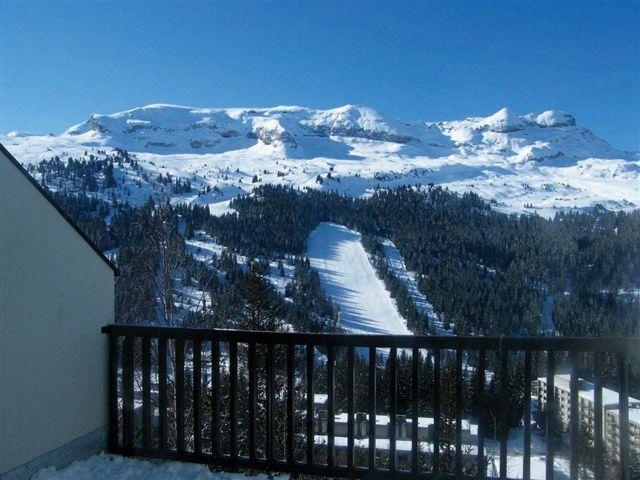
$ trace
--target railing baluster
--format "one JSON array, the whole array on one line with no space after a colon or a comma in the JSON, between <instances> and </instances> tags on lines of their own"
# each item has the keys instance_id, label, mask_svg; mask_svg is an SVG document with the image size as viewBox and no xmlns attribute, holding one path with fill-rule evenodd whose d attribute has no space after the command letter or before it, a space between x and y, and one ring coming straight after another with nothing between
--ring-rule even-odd
<instances>
[{"instance_id":1,"label":"railing baluster","mask_svg":"<svg viewBox=\"0 0 640 480\"><path fill-rule=\"evenodd\" d=\"M289 343L287 346L287 448L286 460L288 464L293 464L295 460L294 453L294 443L295 413L294 409L295 405L294 393L295 383L295 366L294 361L295 355L295 345Z\"/></svg>"},{"instance_id":2,"label":"railing baluster","mask_svg":"<svg viewBox=\"0 0 640 480\"><path fill-rule=\"evenodd\" d=\"M486 477L486 464L484 448L484 437L485 433L484 425L486 417L485 410L484 392L485 390L485 351L481 349L478 353L478 374L477 379L478 403L477 408L479 413L478 424L478 435L477 458L477 479L483 479Z\"/></svg>"},{"instance_id":3,"label":"railing baluster","mask_svg":"<svg viewBox=\"0 0 640 480\"><path fill-rule=\"evenodd\" d=\"M108 338L108 344L109 350L108 357L109 365L108 370L109 420L108 443L109 451L114 452L117 447L119 442L118 413L118 338L114 333L109 333Z\"/></svg>"},{"instance_id":4,"label":"railing baluster","mask_svg":"<svg viewBox=\"0 0 640 480\"><path fill-rule=\"evenodd\" d=\"M334 350L333 346L328 346L327 355L327 412L328 410L327 427L328 438L327 447L327 464L330 468L334 466L334 444L335 440L334 423L335 419L334 402L334 396L335 378L334 365L335 361L334 354Z\"/></svg>"},{"instance_id":5,"label":"railing baluster","mask_svg":"<svg viewBox=\"0 0 640 480\"><path fill-rule=\"evenodd\" d=\"M201 344L200 340L194 340L193 343L193 418L194 450L196 454L202 454L201 418L201 397L202 393L201 356Z\"/></svg>"},{"instance_id":6,"label":"railing baluster","mask_svg":"<svg viewBox=\"0 0 640 480\"><path fill-rule=\"evenodd\" d=\"M570 416L569 420L570 442L570 480L578 480L578 468L579 440L579 417L578 392L579 385L578 358L577 352L573 351L570 354L570 361L571 367L569 392L570 398Z\"/></svg>"},{"instance_id":7,"label":"railing baluster","mask_svg":"<svg viewBox=\"0 0 640 480\"><path fill-rule=\"evenodd\" d=\"M500 387L501 391L500 400L500 407L501 411L500 416L500 476L501 480L506 480L507 476L507 453L508 431L508 360L508 350L503 346L501 341L500 356L500 368L501 376Z\"/></svg>"},{"instance_id":8,"label":"railing baluster","mask_svg":"<svg viewBox=\"0 0 640 480\"><path fill-rule=\"evenodd\" d=\"M499 407L500 478L507 478L508 395L511 387L509 356L518 361L524 358L523 418L524 422L522 477L531 478L531 399L533 356L539 351L547 354L546 381L547 393L540 401L546 408L546 479L554 476L555 439L558 428L555 384L556 352L567 352L572 363L569 384L570 479L579 477L580 363L582 352L594 352L594 458L594 480L604 480L603 361L605 352L615 355L619 362L619 478L629 480L630 433L629 416L629 349L640 348L640 344L622 338L618 344L611 339L546 338L542 339L356 336L264 332L264 339L236 331L110 326L102 330L108 334L109 451L167 459L202 462L229 467L259 468L293 473L356 478L462 478L471 461L477 462L477 478L484 480L488 474L485 444L486 428L486 378L487 352L498 352ZM355 422L357 347L369 352L368 423L368 465L356 468L356 453L366 453L355 449L358 426ZM421 349L433 352L427 361L433 362L433 426L429 432L434 447L427 452L433 464L431 472L424 471L420 447L420 380L422 364ZM464 371L467 351L478 351L477 375L473 386L477 388L478 428L477 450L472 459L463 453L464 421ZM455 350L455 384L446 386L454 390L455 440L455 458L447 456L447 475L442 472L442 376L443 350L448 369ZM381 465L377 453L377 409L378 349L390 352L384 378L388 380L389 423L386 429L388 433L388 470ZM285 394L276 390L275 345L286 345L286 463L281 462L276 436L276 409ZM258 360L257 341L266 345L266 371L267 421L266 461L257 457ZM317 430L314 391L315 346L327 352L327 426ZM295 395L297 381L306 377L306 463L296 463L296 415L305 412L296 410ZM347 348L346 425L336 425L336 384L338 348ZM405 405L408 400L411 408L411 453L399 457L400 438L398 419L399 402ZM400 398L398 349L411 349L411 398ZM238 420L239 382L248 379L248 427L240 433ZM220 426L220 419L228 416L220 408L222 380L228 373L229 432ZM297 378L295 345L306 345L306 373ZM315 434L327 433L326 464L316 458ZM248 346L248 372L239 378L239 342ZM187 407L193 406L193 453L186 435ZM202 430L210 427L211 453L204 452ZM211 382L204 371L209 340L211 344ZM168 429L168 404L175 407L175 429ZM158 382L158 408L157 431L154 416L156 371ZM247 434L249 458L244 457L245 448L238 449L238 443ZM228 358L221 366L220 355L221 343L228 347ZM208 401L210 384L212 406L203 419L203 403ZM141 425L135 407L139 399L141 394ZM347 435L346 443L338 443L337 435ZM168 444L175 445L176 451L168 451ZM157 370L154 364L157 338ZM220 440L225 442L224 452L220 451ZM170 380L172 390L169 398L168 385ZM346 457L346 466L338 460ZM193 375L193 387L188 383Z\"/></svg>"},{"instance_id":9,"label":"railing baluster","mask_svg":"<svg viewBox=\"0 0 640 480\"><path fill-rule=\"evenodd\" d=\"M439 439L440 433L440 362L441 353L439 349L434 351L433 361L434 363L433 376L434 374L433 397L434 427L433 432L433 464L432 471L434 479L438 479L440 470L440 443Z\"/></svg>"},{"instance_id":10,"label":"railing baluster","mask_svg":"<svg viewBox=\"0 0 640 480\"><path fill-rule=\"evenodd\" d=\"M274 393L274 367L273 363L274 355L274 344L267 344L266 369L266 454L267 464L274 464Z\"/></svg>"},{"instance_id":11,"label":"railing baluster","mask_svg":"<svg viewBox=\"0 0 640 480\"><path fill-rule=\"evenodd\" d=\"M628 360L625 355L619 355L619 381L620 385L619 396L619 419L620 423L619 428L619 445L621 480L629 480L630 473L629 470L629 443L630 439L629 426L629 369Z\"/></svg>"},{"instance_id":12,"label":"railing baluster","mask_svg":"<svg viewBox=\"0 0 640 480\"><path fill-rule=\"evenodd\" d=\"M455 416L456 420L455 431L455 469L458 479L462 476L463 467L462 450L462 404L463 400L462 395L462 360L463 352L460 346L456 350L456 371L455 376L456 380L455 387L455 395L456 399L455 404Z\"/></svg>"},{"instance_id":13,"label":"railing baluster","mask_svg":"<svg viewBox=\"0 0 640 480\"><path fill-rule=\"evenodd\" d=\"M389 469L393 474L397 469L396 447L397 431L397 349L394 345L390 350L389 362L390 362L389 396L390 408L389 437Z\"/></svg>"},{"instance_id":14,"label":"railing baluster","mask_svg":"<svg viewBox=\"0 0 640 480\"><path fill-rule=\"evenodd\" d=\"M547 445L546 466L546 479L551 480L554 478L554 456L555 418L555 386L554 382L555 378L555 352L550 349L547 353L547 380L546 403L546 441Z\"/></svg>"},{"instance_id":15,"label":"railing baluster","mask_svg":"<svg viewBox=\"0 0 640 480\"><path fill-rule=\"evenodd\" d=\"M349 469L355 469L354 458L354 447L355 427L354 423L355 407L354 391L355 389L355 368L354 364L355 360L355 349L353 345L348 346L347 369L347 398L348 403L347 407L348 411L348 436L347 465Z\"/></svg>"},{"instance_id":16,"label":"railing baluster","mask_svg":"<svg viewBox=\"0 0 640 480\"><path fill-rule=\"evenodd\" d=\"M133 433L134 397L134 337L130 335L124 336L123 353L123 443L124 449L128 452L132 451L134 442Z\"/></svg>"},{"instance_id":17,"label":"railing baluster","mask_svg":"<svg viewBox=\"0 0 640 480\"><path fill-rule=\"evenodd\" d=\"M314 357L314 344L306 344L306 391L306 404L307 408L306 417L306 461L308 465L313 465L314 435L314 398L313 379Z\"/></svg>"},{"instance_id":18,"label":"railing baluster","mask_svg":"<svg viewBox=\"0 0 640 480\"><path fill-rule=\"evenodd\" d=\"M376 470L376 376L377 372L376 359L376 347L370 347L369 352L369 424L368 428L369 454L369 470L372 471Z\"/></svg>"},{"instance_id":19,"label":"railing baluster","mask_svg":"<svg viewBox=\"0 0 640 480\"><path fill-rule=\"evenodd\" d=\"M524 440L523 463L523 480L530 480L530 467L531 445L531 363L531 350L525 350L524 367Z\"/></svg>"},{"instance_id":20,"label":"railing baluster","mask_svg":"<svg viewBox=\"0 0 640 480\"><path fill-rule=\"evenodd\" d=\"M248 416L248 438L249 442L248 449L248 453L249 457L252 461L256 460L256 380L256 346L255 342L250 342L248 350L248 405L249 409Z\"/></svg>"},{"instance_id":21,"label":"railing baluster","mask_svg":"<svg viewBox=\"0 0 640 480\"><path fill-rule=\"evenodd\" d=\"M595 406L594 417L594 454L595 458L594 475L594 480L603 480L604 476L604 460L603 437L603 415L602 376L602 352L595 352L594 357L594 402Z\"/></svg>"},{"instance_id":22,"label":"railing baluster","mask_svg":"<svg viewBox=\"0 0 640 480\"><path fill-rule=\"evenodd\" d=\"M415 346L412 351L412 379L411 383L412 389L412 430L411 441L412 441L411 472L415 477L418 473L419 445L418 439L419 423L419 379L420 355L420 350Z\"/></svg>"},{"instance_id":23,"label":"railing baluster","mask_svg":"<svg viewBox=\"0 0 640 480\"><path fill-rule=\"evenodd\" d=\"M151 438L151 347L151 339L148 337L142 337L142 383L143 405L142 425L143 435L143 440L142 444L144 449L150 448Z\"/></svg>"},{"instance_id":24,"label":"railing baluster","mask_svg":"<svg viewBox=\"0 0 640 480\"><path fill-rule=\"evenodd\" d=\"M160 452L166 451L167 447L168 428L167 427L167 338L163 337L158 339L158 379L159 383L158 388L159 401L158 399L159 425L159 446Z\"/></svg>"},{"instance_id":25,"label":"railing baluster","mask_svg":"<svg viewBox=\"0 0 640 480\"><path fill-rule=\"evenodd\" d=\"M181 454L185 452L185 426L184 403L184 355L185 341L181 338L177 338L175 341L175 369L174 373L176 394L176 448L178 453Z\"/></svg>"},{"instance_id":26,"label":"railing baluster","mask_svg":"<svg viewBox=\"0 0 640 480\"><path fill-rule=\"evenodd\" d=\"M218 340L214 339L211 344L211 380L212 384L211 393L212 398L211 405L211 423L210 436L212 455L215 458L220 456L220 436L221 434L219 426L220 404L220 344Z\"/></svg>"},{"instance_id":27,"label":"railing baluster","mask_svg":"<svg viewBox=\"0 0 640 480\"><path fill-rule=\"evenodd\" d=\"M238 453L237 450L237 387L238 367L237 342L231 341L229 344L229 423L229 454L232 461L237 460Z\"/></svg>"}]
</instances>

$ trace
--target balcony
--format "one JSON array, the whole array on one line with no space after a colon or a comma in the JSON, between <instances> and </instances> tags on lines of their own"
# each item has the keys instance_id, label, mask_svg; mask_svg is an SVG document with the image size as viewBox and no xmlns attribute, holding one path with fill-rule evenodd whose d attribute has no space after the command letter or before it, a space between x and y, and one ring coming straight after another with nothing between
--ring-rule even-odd
<instances>
[{"instance_id":1,"label":"balcony","mask_svg":"<svg viewBox=\"0 0 640 480\"><path fill-rule=\"evenodd\" d=\"M629 416L628 394L629 356L640 348L640 339L439 337L284 333L110 325L103 328L109 343L109 452L128 456L157 458L236 468L349 478L531 478L533 462L543 458L546 478L554 478L554 459L559 449L555 437L557 414L545 415L545 454L532 450L532 408L532 380L542 358L545 362L547 392L554 392L555 365L571 365L569 406L569 478L577 478L579 463L578 367L581 356L592 356L595 366L594 478L604 478L605 442L602 418L603 356L612 354L619 361L621 441L618 448L620 478L629 479ZM513 460L509 449L508 400L509 378L489 370L489 365L503 372L522 367L522 445L517 456L522 469L513 476L508 466ZM487 419L486 402L490 380L496 380L502 418ZM464 391L470 385L477 386L472 405ZM423 397L423 381L429 381L428 405ZM551 396L545 401L552 413L558 401ZM428 380L420 366L430 364ZM408 391L399 392L400 375Z\"/></svg>"}]
</instances>

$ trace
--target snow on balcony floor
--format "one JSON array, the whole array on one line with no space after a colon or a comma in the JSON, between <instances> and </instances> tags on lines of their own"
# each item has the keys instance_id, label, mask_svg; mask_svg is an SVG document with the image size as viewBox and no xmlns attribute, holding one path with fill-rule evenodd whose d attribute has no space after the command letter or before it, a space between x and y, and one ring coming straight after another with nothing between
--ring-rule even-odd
<instances>
[{"instance_id":1,"label":"snow on balcony floor","mask_svg":"<svg viewBox=\"0 0 640 480\"><path fill-rule=\"evenodd\" d=\"M139 480L238 480L242 479L267 480L267 476L263 474L248 478L245 473L211 472L206 466L176 462L153 462L144 460L128 458L116 455L101 454L93 456L83 461L74 462L65 468L60 470L51 467L38 471L31 480L128 480L132 479ZM288 475L272 477L279 480L289 479Z\"/></svg>"}]
</instances>

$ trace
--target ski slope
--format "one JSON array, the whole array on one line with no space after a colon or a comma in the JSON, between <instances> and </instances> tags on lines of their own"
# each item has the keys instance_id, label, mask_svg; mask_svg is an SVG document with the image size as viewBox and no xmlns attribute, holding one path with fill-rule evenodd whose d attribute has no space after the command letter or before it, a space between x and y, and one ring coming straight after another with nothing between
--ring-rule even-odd
<instances>
[{"instance_id":1,"label":"ski slope","mask_svg":"<svg viewBox=\"0 0 640 480\"><path fill-rule=\"evenodd\" d=\"M329 223L321 223L310 235L307 242L307 255L313 268L319 272L321 283L325 292L341 309L341 327L351 333L404 334L411 334L383 283L377 276L361 243L361 234L340 225Z\"/></svg>"},{"instance_id":2,"label":"ski slope","mask_svg":"<svg viewBox=\"0 0 640 480\"><path fill-rule=\"evenodd\" d=\"M385 261L391 273L405 285L416 307L419 312L427 315L430 328L433 332L439 335L453 335L453 329L445 329L442 319L438 318L431 304L423 293L419 290L417 281L414 272L407 269L403 256L392 241L386 238L381 239L384 249Z\"/></svg>"}]
</instances>

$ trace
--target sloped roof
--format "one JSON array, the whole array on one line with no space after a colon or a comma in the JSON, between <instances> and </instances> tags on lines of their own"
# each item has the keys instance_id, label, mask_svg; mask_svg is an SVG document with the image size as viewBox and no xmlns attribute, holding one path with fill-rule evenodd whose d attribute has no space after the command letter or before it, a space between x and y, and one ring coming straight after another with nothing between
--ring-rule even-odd
<instances>
[{"instance_id":1,"label":"sloped roof","mask_svg":"<svg viewBox=\"0 0 640 480\"><path fill-rule=\"evenodd\" d=\"M29 181L41 194L58 212L81 237L112 270L116 276L120 274L117 268L110 259L105 256L104 254L86 234L77 224L53 199L24 168L8 150L0 142L0 150L9 160Z\"/></svg>"}]
</instances>

